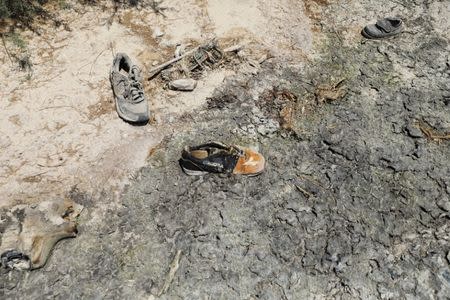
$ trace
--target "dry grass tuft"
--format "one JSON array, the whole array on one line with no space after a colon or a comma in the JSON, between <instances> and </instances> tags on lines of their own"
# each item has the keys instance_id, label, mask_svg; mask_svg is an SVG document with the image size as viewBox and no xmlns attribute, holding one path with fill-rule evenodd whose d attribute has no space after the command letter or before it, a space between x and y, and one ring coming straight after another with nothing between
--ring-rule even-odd
<instances>
[{"instance_id":1,"label":"dry grass tuft","mask_svg":"<svg viewBox=\"0 0 450 300\"><path fill-rule=\"evenodd\" d=\"M318 104L330 102L342 99L347 93L346 89L344 85L345 79L341 79L338 83L334 84L324 84L317 86L315 91L314 93L316 101Z\"/></svg>"}]
</instances>

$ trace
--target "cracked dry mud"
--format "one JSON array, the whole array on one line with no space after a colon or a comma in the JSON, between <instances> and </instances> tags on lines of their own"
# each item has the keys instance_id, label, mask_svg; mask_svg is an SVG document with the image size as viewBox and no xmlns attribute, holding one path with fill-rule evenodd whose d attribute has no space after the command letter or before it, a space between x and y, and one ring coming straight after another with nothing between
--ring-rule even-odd
<instances>
[{"instance_id":1,"label":"cracked dry mud","mask_svg":"<svg viewBox=\"0 0 450 300\"><path fill-rule=\"evenodd\" d=\"M78 239L58 244L49 263L42 270L29 273L13 272L0 274L0 294L4 298L34 298L205 299L448 299L450 290L450 140L430 137L428 129L443 138L450 132L450 65L449 6L447 1L417 1L394 2L336 2L308 1L314 26L321 27L321 44L315 60L291 66L276 58L264 62L256 76L238 75L228 78L200 110L185 115L178 120L185 127L162 141L123 193L120 204L106 206L111 195L103 194L102 222L88 222L95 207L80 189L72 191L71 197L88 208L81 219ZM177 160L183 146L209 140L218 140L256 147L268 160L267 171L256 178L211 175L190 178L180 171ZM381 41L366 41L358 36L362 17L367 19L388 13L401 14L406 20L407 32L395 38Z\"/></svg>"}]
</instances>

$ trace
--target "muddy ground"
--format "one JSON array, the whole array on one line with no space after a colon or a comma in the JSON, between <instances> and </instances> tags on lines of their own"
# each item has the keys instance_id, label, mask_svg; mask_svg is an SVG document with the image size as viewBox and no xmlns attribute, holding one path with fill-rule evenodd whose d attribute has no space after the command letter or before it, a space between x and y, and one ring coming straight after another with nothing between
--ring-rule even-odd
<instances>
[{"instance_id":1,"label":"muddy ground","mask_svg":"<svg viewBox=\"0 0 450 300\"><path fill-rule=\"evenodd\" d=\"M172 133L166 135L150 153L145 166L133 175L117 201L106 189L96 199L81 189L72 189L69 196L86 207L79 221L79 237L59 243L45 267L28 273L15 271L0 273L0 292L1 298L32 299L39 298L198 299L448 299L450 292L450 107L450 10L448 1L351 1L305 1L305 11L315 36L314 55L288 62L282 54L266 60L253 72L239 72L226 78L204 104L192 112L185 112L178 117ZM211 175L192 177L184 175L178 165L179 152L185 144L196 144L209 140L217 140L254 147L264 154L268 163L266 172L254 178ZM398 14L405 19L406 31L398 37L381 41L364 41L359 35L362 24L388 14Z\"/></svg>"}]
</instances>

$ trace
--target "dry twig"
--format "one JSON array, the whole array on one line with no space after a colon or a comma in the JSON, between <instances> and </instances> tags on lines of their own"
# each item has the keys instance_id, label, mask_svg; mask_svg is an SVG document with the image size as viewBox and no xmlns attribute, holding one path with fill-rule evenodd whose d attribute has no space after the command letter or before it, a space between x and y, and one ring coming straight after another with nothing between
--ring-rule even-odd
<instances>
[{"instance_id":1,"label":"dry twig","mask_svg":"<svg viewBox=\"0 0 450 300\"><path fill-rule=\"evenodd\" d=\"M156 14L160 14L161 15L165 18L168 17L162 12L167 9L166 7L162 7L159 5L161 5L163 1L162 0L160 1L153 0L150 2L150 6Z\"/></svg>"},{"instance_id":2,"label":"dry twig","mask_svg":"<svg viewBox=\"0 0 450 300\"><path fill-rule=\"evenodd\" d=\"M175 276L175 274L177 271L179 267L179 262L181 257L182 251L180 250L178 250L171 264L170 263L170 268L165 280L165 282L161 290L159 291L158 296L159 297L168 291L169 287Z\"/></svg>"},{"instance_id":3,"label":"dry twig","mask_svg":"<svg viewBox=\"0 0 450 300\"><path fill-rule=\"evenodd\" d=\"M149 77L150 79L157 75L160 72L166 68L179 61L185 57L193 53L200 48L198 47L195 48L179 56L168 61L153 68L149 71Z\"/></svg>"},{"instance_id":4,"label":"dry twig","mask_svg":"<svg viewBox=\"0 0 450 300\"><path fill-rule=\"evenodd\" d=\"M8 49L6 45L5 38L4 40L4 36L2 33L0 36L1 36L2 42L5 49L5 51L12 65L13 64L14 64Z\"/></svg>"},{"instance_id":5,"label":"dry twig","mask_svg":"<svg viewBox=\"0 0 450 300\"><path fill-rule=\"evenodd\" d=\"M432 141L440 142L443 140L450 140L450 133L441 134L437 132L423 121L418 121L416 124L416 125L423 133L429 140L434 140Z\"/></svg>"}]
</instances>

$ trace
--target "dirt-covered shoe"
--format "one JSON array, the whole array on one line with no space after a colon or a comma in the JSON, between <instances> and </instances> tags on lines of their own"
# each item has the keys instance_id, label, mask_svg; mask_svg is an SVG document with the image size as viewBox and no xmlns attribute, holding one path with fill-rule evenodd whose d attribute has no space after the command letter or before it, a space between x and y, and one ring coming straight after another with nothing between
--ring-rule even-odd
<instances>
[{"instance_id":1,"label":"dirt-covered shoe","mask_svg":"<svg viewBox=\"0 0 450 300\"><path fill-rule=\"evenodd\" d=\"M7 269L30 270L40 268L45 265L56 243L62 239L76 237L77 233L77 219L83 208L82 206L69 199L55 200L44 201L36 205L18 205L11 208L4 208L0 209L0 216L5 216L0 225L0 267Z\"/></svg>"},{"instance_id":2,"label":"dirt-covered shoe","mask_svg":"<svg viewBox=\"0 0 450 300\"><path fill-rule=\"evenodd\" d=\"M398 34L403 31L403 23L401 19L392 17L388 17L383 19L380 19L374 24L367 25L362 31L363 36L369 39L380 39L390 37Z\"/></svg>"},{"instance_id":3,"label":"dirt-covered shoe","mask_svg":"<svg viewBox=\"0 0 450 300\"><path fill-rule=\"evenodd\" d=\"M189 175L203 175L207 173L222 173L248 175L257 175L263 172L265 165L265 158L259 153L250 149L237 146L230 146L215 142L211 142L209 143L192 147L186 147L182 152L182 157L180 160L180 164L184 172Z\"/></svg>"},{"instance_id":4,"label":"dirt-covered shoe","mask_svg":"<svg viewBox=\"0 0 450 300\"><path fill-rule=\"evenodd\" d=\"M0 259L0 265L5 268L8 269L26 270L30 270L31 269L31 265L30 258L26 255L22 253L15 250L9 250L1 254Z\"/></svg>"},{"instance_id":5,"label":"dirt-covered shoe","mask_svg":"<svg viewBox=\"0 0 450 300\"><path fill-rule=\"evenodd\" d=\"M114 94L116 107L119 116L124 120L131 123L145 124L149 121L148 103L144 93L139 66L133 65L129 57L123 53L118 53L115 58L111 69L110 78L111 83Z\"/></svg>"}]
</instances>

